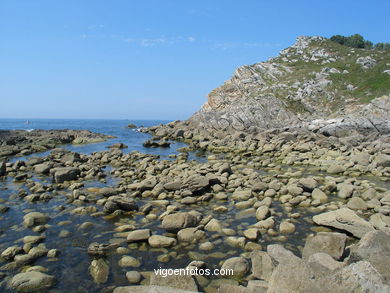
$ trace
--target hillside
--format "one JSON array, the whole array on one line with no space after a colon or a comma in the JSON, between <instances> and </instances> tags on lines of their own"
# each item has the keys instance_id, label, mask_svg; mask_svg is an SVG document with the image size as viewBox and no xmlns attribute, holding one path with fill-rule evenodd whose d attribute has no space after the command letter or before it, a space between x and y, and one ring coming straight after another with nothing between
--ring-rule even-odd
<instances>
[{"instance_id":1,"label":"hillside","mask_svg":"<svg viewBox=\"0 0 390 293\"><path fill-rule=\"evenodd\" d=\"M198 112L193 115L188 121L192 126L199 128L230 129L243 130L247 131L282 127L307 125L312 128L320 128L327 127L328 131L332 132L335 125L346 124L350 126L387 133L390 129L388 118L390 114L390 51L358 49L344 46L323 37L307 37L303 36L297 38L296 43L280 52L279 56L272 58L267 61L240 67L235 71L231 79L209 93L207 101ZM329 124L333 125L330 130Z\"/></svg>"}]
</instances>

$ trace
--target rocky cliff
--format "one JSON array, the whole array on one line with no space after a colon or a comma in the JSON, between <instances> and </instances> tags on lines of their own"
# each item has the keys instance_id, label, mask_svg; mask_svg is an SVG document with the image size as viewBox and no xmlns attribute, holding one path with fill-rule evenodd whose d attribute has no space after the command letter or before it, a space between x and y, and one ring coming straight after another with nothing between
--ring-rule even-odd
<instances>
[{"instance_id":1,"label":"rocky cliff","mask_svg":"<svg viewBox=\"0 0 390 293\"><path fill-rule=\"evenodd\" d=\"M356 49L340 45L323 37L304 37L298 37L295 44L281 52L278 56L267 61L240 67L235 71L232 78L211 92L206 103L186 123L196 128L217 129L233 129L243 131L254 131L284 127L305 127L328 135L343 136L351 131L355 131L365 134L369 132L390 133L390 51Z\"/></svg>"}]
</instances>

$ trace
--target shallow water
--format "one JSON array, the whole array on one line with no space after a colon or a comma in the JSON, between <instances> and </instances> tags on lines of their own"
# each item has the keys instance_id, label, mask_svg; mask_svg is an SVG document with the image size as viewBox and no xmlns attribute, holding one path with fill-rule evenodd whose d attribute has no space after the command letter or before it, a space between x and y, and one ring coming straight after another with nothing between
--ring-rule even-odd
<instances>
[{"instance_id":1,"label":"shallow water","mask_svg":"<svg viewBox=\"0 0 390 293\"><path fill-rule=\"evenodd\" d=\"M229 257L238 256L246 251L241 248L231 247L225 243L220 233L206 232L206 239L217 244L211 251L201 251L198 244L186 244L178 242L178 246L168 249L152 249L143 244L132 245L128 254L140 260L142 264L137 268L122 268L117 264L121 256L115 253L110 253L105 257L111 267L108 281L103 284L95 284L89 273L89 266L93 258L87 254L88 245L93 242L104 243L113 243L120 239L114 230L117 223L135 225L136 229L150 228L154 234L164 234L159 220L145 221L144 215L128 214L116 219L109 219L99 216L73 214L69 212L80 206L66 202L72 191L66 190L54 191L55 196L48 202L29 203L17 196L18 190L26 188L24 184L14 183L11 176L0 182L0 201L11 207L9 211L0 215L0 251L12 245L22 246L22 238L27 235L40 235L22 227L23 217L29 210L44 212L50 216L49 226L44 233L46 237L44 242L47 249L56 248L61 252L56 259L40 258L33 264L46 267L49 274L56 277L57 284L47 292L99 292L107 286L129 285L124 273L131 270L150 271L160 268L183 268L194 259L205 261L209 268L219 268L221 261ZM140 122L120 120L115 121L67 120L50 121L42 120L32 121L28 126L44 129L60 129L64 128L85 129L117 136L117 138L106 142L80 146L66 145L67 149L87 154L97 151L104 151L108 145L119 142L129 146L124 152L137 151L159 155L166 160L169 155L177 153L176 149L186 145L181 143L173 143L169 149L151 149L142 147L142 143L151 136L124 127L130 122L148 127L162 121L150 121ZM205 215L211 215L220 221L224 228L229 228L240 232L235 236L242 236L241 232L257 221L254 213L236 217L241 211L236 208L231 200L223 201L213 199L209 202L186 206L180 205L180 211L195 209ZM302 216L292 221L296 226L296 231L287 237L287 242L281 241L268 235L262 235L257 242L264 248L269 244L281 243L298 255L308 234L312 233L311 219L313 212L304 208L294 208L294 212L299 212ZM115 186L120 180L110 176L110 166L105 169L107 175L104 182L92 180L83 182L85 188L94 187ZM300 171L306 175L321 175L314 169L299 167L282 166L280 173ZM277 223L286 218L286 213L278 202L274 201L271 207L277 212L275 219ZM25 126L21 120L13 123L0 120L0 128L17 129ZM159 262L156 257L174 251L178 254L172 258L167 262ZM229 210L225 213L216 213L212 209L223 204ZM32 177L44 184L51 183L51 177ZM93 227L80 231L79 225L86 222L93 222ZM7 292L7 276L0 284L0 292ZM375 183L382 187L390 188L390 183L376 180ZM70 234L65 238L58 237L61 230L67 230ZM85 202L82 206L95 206L98 212L102 210L101 206ZM149 199L137 199L138 206L142 206ZM264 175L268 174L268 169L260 169L259 174ZM69 225L59 226L58 222L71 221ZM14 275L18 271L6 271L9 277ZM127 242L122 242L121 247L128 247ZM50 152L46 152L39 155L45 155ZM203 162L206 158L200 158Z\"/></svg>"}]
</instances>

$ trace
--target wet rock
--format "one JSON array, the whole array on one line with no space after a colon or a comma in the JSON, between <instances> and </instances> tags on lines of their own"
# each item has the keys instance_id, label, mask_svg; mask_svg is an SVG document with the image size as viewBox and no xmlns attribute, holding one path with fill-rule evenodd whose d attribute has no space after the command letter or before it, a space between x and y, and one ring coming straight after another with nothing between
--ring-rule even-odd
<instances>
[{"instance_id":1,"label":"wet rock","mask_svg":"<svg viewBox=\"0 0 390 293\"><path fill-rule=\"evenodd\" d=\"M177 237L179 241L191 242L195 242L201 239L205 236L205 232L195 227L191 228L186 228L181 230L177 233Z\"/></svg>"},{"instance_id":2,"label":"wet rock","mask_svg":"<svg viewBox=\"0 0 390 293\"><path fill-rule=\"evenodd\" d=\"M32 212L25 215L24 214L23 221L24 225L28 228L38 225L42 225L46 224L49 219L50 218L46 215L42 213L38 212Z\"/></svg>"},{"instance_id":3,"label":"wet rock","mask_svg":"<svg viewBox=\"0 0 390 293\"><path fill-rule=\"evenodd\" d=\"M54 285L55 281L54 277L40 272L34 271L29 272L21 273L14 276L9 283L9 287L19 292L30 292L46 290Z\"/></svg>"},{"instance_id":4,"label":"wet rock","mask_svg":"<svg viewBox=\"0 0 390 293\"><path fill-rule=\"evenodd\" d=\"M256 211L256 219L260 221L265 219L269 214L269 210L268 206L260 206Z\"/></svg>"},{"instance_id":5,"label":"wet rock","mask_svg":"<svg viewBox=\"0 0 390 293\"><path fill-rule=\"evenodd\" d=\"M334 232L320 232L315 235L310 235L307 237L305 245L303 249L302 256L304 259L308 259L312 254L319 253L325 253L329 255L338 261L343 256L347 238L345 234Z\"/></svg>"},{"instance_id":6,"label":"wet rock","mask_svg":"<svg viewBox=\"0 0 390 293\"><path fill-rule=\"evenodd\" d=\"M118 210L130 211L134 211L138 210L138 207L136 203L133 198L118 196L112 196L107 199L107 201L104 206L104 212L108 213L112 213Z\"/></svg>"},{"instance_id":7,"label":"wet rock","mask_svg":"<svg viewBox=\"0 0 390 293\"><path fill-rule=\"evenodd\" d=\"M93 255L103 255L107 254L110 250L116 249L119 245L117 244L111 243L113 244L101 244L94 242L96 243L91 243L88 247L88 254Z\"/></svg>"},{"instance_id":8,"label":"wet rock","mask_svg":"<svg viewBox=\"0 0 390 293\"><path fill-rule=\"evenodd\" d=\"M295 225L287 221L281 221L279 229L280 233L285 234L290 234L295 232Z\"/></svg>"},{"instance_id":9,"label":"wet rock","mask_svg":"<svg viewBox=\"0 0 390 293\"><path fill-rule=\"evenodd\" d=\"M250 228L246 230L243 233L246 238L250 240L256 240L258 238L259 234L259 232L257 228Z\"/></svg>"},{"instance_id":10,"label":"wet rock","mask_svg":"<svg viewBox=\"0 0 390 293\"><path fill-rule=\"evenodd\" d=\"M104 283L107 281L109 273L109 265L104 259L100 258L92 261L90 266L89 269L90 273L94 280L94 282L100 284L100 283Z\"/></svg>"},{"instance_id":11,"label":"wet rock","mask_svg":"<svg viewBox=\"0 0 390 293\"><path fill-rule=\"evenodd\" d=\"M179 212L177 213L169 214L164 217L162 223L162 228L169 232L178 232L180 229L197 226L200 220L199 218L190 213L186 212Z\"/></svg>"},{"instance_id":12,"label":"wet rock","mask_svg":"<svg viewBox=\"0 0 390 293\"><path fill-rule=\"evenodd\" d=\"M216 232L220 232L222 229L222 227L220 223L217 219L211 219L207 224L205 227L206 232L207 231Z\"/></svg>"},{"instance_id":13,"label":"wet rock","mask_svg":"<svg viewBox=\"0 0 390 293\"><path fill-rule=\"evenodd\" d=\"M21 247L15 246L11 246L6 249L1 253L1 257L7 260L12 260L15 256L15 255L19 254L23 252L23 249Z\"/></svg>"},{"instance_id":14,"label":"wet rock","mask_svg":"<svg viewBox=\"0 0 390 293\"><path fill-rule=\"evenodd\" d=\"M130 272L126 272L126 277L129 282L129 283L133 284L137 284L141 281L142 277L142 275L137 271L128 271Z\"/></svg>"},{"instance_id":15,"label":"wet rock","mask_svg":"<svg viewBox=\"0 0 390 293\"><path fill-rule=\"evenodd\" d=\"M0 176L2 176L6 175L6 162L4 161L0 161Z\"/></svg>"},{"instance_id":16,"label":"wet rock","mask_svg":"<svg viewBox=\"0 0 390 293\"><path fill-rule=\"evenodd\" d=\"M243 277L248 273L250 269L250 265L248 261L248 260L243 257L234 257L226 260L223 264L221 268L221 270L232 270L233 272L233 276L236 277Z\"/></svg>"},{"instance_id":17,"label":"wet rock","mask_svg":"<svg viewBox=\"0 0 390 293\"><path fill-rule=\"evenodd\" d=\"M107 147L107 148L120 149L128 148L128 146L122 143L117 143L113 144Z\"/></svg>"},{"instance_id":18,"label":"wet rock","mask_svg":"<svg viewBox=\"0 0 390 293\"><path fill-rule=\"evenodd\" d=\"M36 173L43 174L49 174L51 168L49 164L50 163L41 163L43 164L38 164L34 166L34 170Z\"/></svg>"},{"instance_id":19,"label":"wet rock","mask_svg":"<svg viewBox=\"0 0 390 293\"><path fill-rule=\"evenodd\" d=\"M234 200L245 201L252 197L252 190L250 189L246 189L244 190L236 190L232 195L232 197Z\"/></svg>"},{"instance_id":20,"label":"wet rock","mask_svg":"<svg viewBox=\"0 0 390 293\"><path fill-rule=\"evenodd\" d=\"M122 257L119 261L119 263L118 263L120 267L139 267L141 264L141 262L137 259L133 257L129 256L122 256Z\"/></svg>"},{"instance_id":21,"label":"wet rock","mask_svg":"<svg viewBox=\"0 0 390 293\"><path fill-rule=\"evenodd\" d=\"M80 170L78 168L72 167L66 167L62 168L57 168L54 173L54 179L55 183L62 183L66 181L76 180L80 174Z\"/></svg>"},{"instance_id":22,"label":"wet rock","mask_svg":"<svg viewBox=\"0 0 390 293\"><path fill-rule=\"evenodd\" d=\"M373 226L368 222L362 218L361 218L353 211L347 208L342 208L337 210L323 213L313 217L313 221L317 224L320 225L333 227L342 230L346 231L352 234L357 238L361 238L364 234L374 230Z\"/></svg>"},{"instance_id":23,"label":"wet rock","mask_svg":"<svg viewBox=\"0 0 390 293\"><path fill-rule=\"evenodd\" d=\"M131 243L134 242L143 241L147 241L150 236L151 236L151 232L150 229L139 229L141 230L130 231L127 237L127 241Z\"/></svg>"},{"instance_id":24,"label":"wet rock","mask_svg":"<svg viewBox=\"0 0 390 293\"><path fill-rule=\"evenodd\" d=\"M149 245L152 247L170 247L176 245L177 241L175 238L158 235L152 235L148 240Z\"/></svg>"}]
</instances>

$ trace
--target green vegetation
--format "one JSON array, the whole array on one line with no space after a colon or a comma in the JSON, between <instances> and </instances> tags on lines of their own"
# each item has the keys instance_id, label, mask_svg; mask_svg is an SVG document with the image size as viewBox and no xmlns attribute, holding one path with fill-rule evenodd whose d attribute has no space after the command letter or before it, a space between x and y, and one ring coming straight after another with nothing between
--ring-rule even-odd
<instances>
[{"instance_id":1,"label":"green vegetation","mask_svg":"<svg viewBox=\"0 0 390 293\"><path fill-rule=\"evenodd\" d=\"M331 41L350 47L355 48L373 49L378 50L390 50L390 43L378 43L374 45L371 41L365 40L364 37L359 34L355 34L348 37L340 35L335 35L330 38Z\"/></svg>"}]
</instances>

